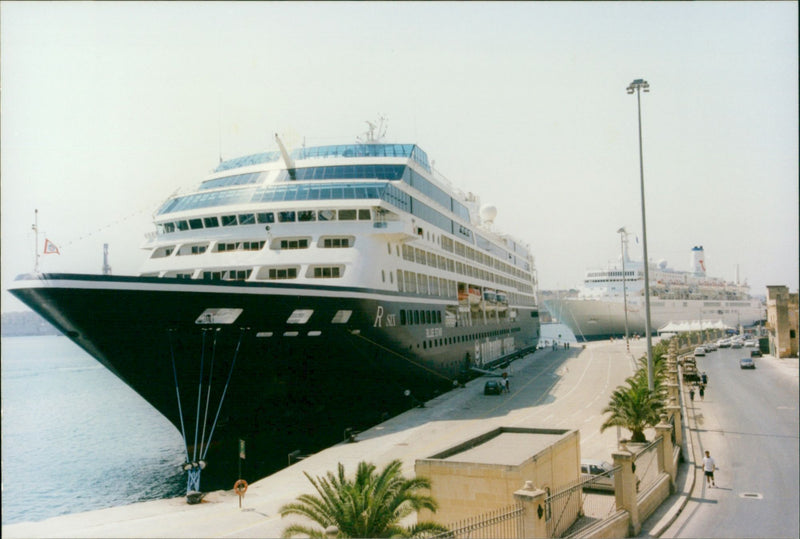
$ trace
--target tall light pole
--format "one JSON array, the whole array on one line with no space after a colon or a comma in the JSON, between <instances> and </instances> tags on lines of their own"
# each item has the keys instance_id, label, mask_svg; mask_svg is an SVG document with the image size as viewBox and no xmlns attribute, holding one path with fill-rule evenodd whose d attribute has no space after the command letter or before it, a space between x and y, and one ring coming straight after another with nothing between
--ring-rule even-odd
<instances>
[{"instance_id":1,"label":"tall light pole","mask_svg":"<svg viewBox=\"0 0 800 539\"><path fill-rule=\"evenodd\" d=\"M623 281L624 307L625 323L625 330L626 348L628 352L630 352L629 339L628 312L627 303L626 278L626 271L625 264L626 252L625 245L627 241L627 237L628 233L623 226L616 232L620 234L621 242L621 250Z\"/></svg>"},{"instance_id":2,"label":"tall light pole","mask_svg":"<svg viewBox=\"0 0 800 539\"><path fill-rule=\"evenodd\" d=\"M645 327L647 347L648 385L651 392L654 388L652 348L650 306L649 268L649 261L647 247L645 203L643 168L642 135L641 112L641 104L640 95L641 91L649 92L649 83L642 79L635 79L626 89L628 94L636 93L637 97L638 119L639 150L640 162L640 179L641 201L643 244L644 270L645 308Z\"/></svg>"}]
</instances>

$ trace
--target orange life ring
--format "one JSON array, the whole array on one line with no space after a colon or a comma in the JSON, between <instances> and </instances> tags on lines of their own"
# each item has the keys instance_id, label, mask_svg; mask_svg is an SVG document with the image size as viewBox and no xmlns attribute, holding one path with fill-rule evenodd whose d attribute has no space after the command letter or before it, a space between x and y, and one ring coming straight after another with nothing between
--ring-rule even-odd
<instances>
[{"instance_id":1,"label":"orange life ring","mask_svg":"<svg viewBox=\"0 0 800 539\"><path fill-rule=\"evenodd\" d=\"M241 496L245 494L247 490L248 486L248 484L245 480L241 479L240 479L235 482L235 483L233 488L236 493Z\"/></svg>"}]
</instances>

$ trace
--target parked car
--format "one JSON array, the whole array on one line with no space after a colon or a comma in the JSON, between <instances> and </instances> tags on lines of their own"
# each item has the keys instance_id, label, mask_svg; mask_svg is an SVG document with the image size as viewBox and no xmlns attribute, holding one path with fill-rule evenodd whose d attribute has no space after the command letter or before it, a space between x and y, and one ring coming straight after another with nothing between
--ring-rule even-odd
<instances>
[{"instance_id":1,"label":"parked car","mask_svg":"<svg viewBox=\"0 0 800 539\"><path fill-rule=\"evenodd\" d=\"M731 348L734 349L738 349L743 347L743 341L739 340L736 340L731 343Z\"/></svg>"},{"instance_id":2,"label":"parked car","mask_svg":"<svg viewBox=\"0 0 800 539\"><path fill-rule=\"evenodd\" d=\"M490 380L485 383L484 390L484 395L500 395L502 392L502 388L500 380Z\"/></svg>"},{"instance_id":3,"label":"parked car","mask_svg":"<svg viewBox=\"0 0 800 539\"><path fill-rule=\"evenodd\" d=\"M731 341L728 339L720 339L717 344L718 344L719 348L729 348L731 345Z\"/></svg>"},{"instance_id":4,"label":"parked car","mask_svg":"<svg viewBox=\"0 0 800 539\"><path fill-rule=\"evenodd\" d=\"M749 340L745 340L744 345L746 347L756 347L757 345L757 341L753 339L747 339Z\"/></svg>"},{"instance_id":5,"label":"parked car","mask_svg":"<svg viewBox=\"0 0 800 539\"><path fill-rule=\"evenodd\" d=\"M741 370L742 369L755 369L755 364L752 358L747 357L749 358L743 358L739 361Z\"/></svg>"},{"instance_id":6,"label":"parked car","mask_svg":"<svg viewBox=\"0 0 800 539\"><path fill-rule=\"evenodd\" d=\"M593 489L600 490L609 490L614 491L614 480L613 467L610 463L601 460L581 459L581 480L595 479L590 483L585 484L583 488L589 490Z\"/></svg>"},{"instance_id":7,"label":"parked car","mask_svg":"<svg viewBox=\"0 0 800 539\"><path fill-rule=\"evenodd\" d=\"M700 356L704 356L706 355L706 351L704 347L698 347L694 350L693 354L695 357Z\"/></svg>"},{"instance_id":8,"label":"parked car","mask_svg":"<svg viewBox=\"0 0 800 539\"><path fill-rule=\"evenodd\" d=\"M718 351L718 346L716 343L712 342L713 343L707 343L703 345L703 348L708 352Z\"/></svg>"},{"instance_id":9,"label":"parked car","mask_svg":"<svg viewBox=\"0 0 800 539\"><path fill-rule=\"evenodd\" d=\"M750 353L751 358L758 357L758 358L762 357L762 353L760 349L757 348L753 350Z\"/></svg>"}]
</instances>

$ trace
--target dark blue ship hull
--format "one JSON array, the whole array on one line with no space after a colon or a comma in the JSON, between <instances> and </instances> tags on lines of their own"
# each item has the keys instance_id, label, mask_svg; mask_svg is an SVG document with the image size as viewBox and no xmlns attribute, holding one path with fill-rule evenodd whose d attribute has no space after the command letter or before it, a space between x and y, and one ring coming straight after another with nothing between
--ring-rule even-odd
<instances>
[{"instance_id":1,"label":"dark blue ship hull","mask_svg":"<svg viewBox=\"0 0 800 539\"><path fill-rule=\"evenodd\" d=\"M362 430L475 376L475 367L488 368L534 351L540 334L537 309L514 307L516 316L470 325L445 324L444 310L455 301L379 290L259 283L62 274L22 276L11 292L98 360L171 421L186 436L188 461L197 461L204 456L203 489L230 488L237 476L240 440L246 441L245 478L252 481L286 466L289 454L309 454L344 439L346 429ZM495 346L491 361L484 360L486 346Z\"/></svg>"}]
</instances>

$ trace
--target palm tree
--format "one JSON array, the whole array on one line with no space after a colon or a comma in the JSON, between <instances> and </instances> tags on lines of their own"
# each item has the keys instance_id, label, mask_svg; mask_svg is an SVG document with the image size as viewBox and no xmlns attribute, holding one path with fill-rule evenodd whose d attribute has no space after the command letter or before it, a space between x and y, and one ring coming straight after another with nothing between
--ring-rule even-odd
<instances>
[{"instance_id":1,"label":"palm tree","mask_svg":"<svg viewBox=\"0 0 800 539\"><path fill-rule=\"evenodd\" d=\"M354 480L346 478L343 464L338 464L338 476L329 471L326 477L313 478L304 472L319 495L303 494L293 503L286 504L279 510L282 517L292 514L301 515L318 524L321 528L297 524L290 525L283 531L283 537L292 537L296 535L305 535L313 538L325 536L325 529L331 526L337 526L340 537L417 537L426 533L447 531L446 527L433 522L421 522L409 527L399 525L400 521L414 512L424 508L435 512L437 505L433 498L417 491L430 488L430 480L420 477L406 479L401 472L401 461L393 460L378 475L374 464L359 462Z\"/></svg>"},{"instance_id":2,"label":"palm tree","mask_svg":"<svg viewBox=\"0 0 800 539\"><path fill-rule=\"evenodd\" d=\"M663 389L660 382L660 377L654 377L654 391L650 390L648 386L647 373L645 369L639 369L634 375L626 379L627 386L620 386L614 391L607 407L603 409L602 413L611 413L610 417L601 425L601 433L611 426L621 426L631 431L631 442L646 442L644 431L647 427L656 425L660 419L660 415L665 406L663 398Z\"/></svg>"}]
</instances>

